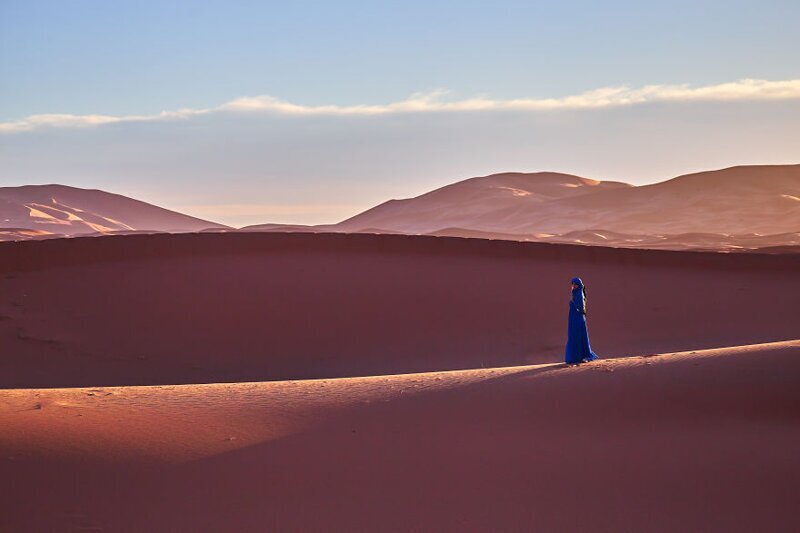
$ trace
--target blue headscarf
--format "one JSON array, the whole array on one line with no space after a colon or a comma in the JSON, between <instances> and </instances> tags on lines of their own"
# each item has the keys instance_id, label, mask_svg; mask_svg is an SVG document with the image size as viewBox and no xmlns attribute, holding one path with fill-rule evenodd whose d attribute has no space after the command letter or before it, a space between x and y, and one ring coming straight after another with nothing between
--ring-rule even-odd
<instances>
[{"instance_id":1,"label":"blue headscarf","mask_svg":"<svg viewBox=\"0 0 800 533\"><path fill-rule=\"evenodd\" d=\"M580 291L582 298L581 306L584 313L586 312L586 288L580 277L575 277L570 281L578 287L572 291L578 290Z\"/></svg>"}]
</instances>

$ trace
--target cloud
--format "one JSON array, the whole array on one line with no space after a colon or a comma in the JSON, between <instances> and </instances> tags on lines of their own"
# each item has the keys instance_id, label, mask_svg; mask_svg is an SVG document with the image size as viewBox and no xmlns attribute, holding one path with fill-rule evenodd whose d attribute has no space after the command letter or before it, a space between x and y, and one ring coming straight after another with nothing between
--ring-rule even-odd
<instances>
[{"instance_id":1,"label":"cloud","mask_svg":"<svg viewBox=\"0 0 800 533\"><path fill-rule=\"evenodd\" d=\"M0 133L14 133L33 130L41 128L81 128L126 122L142 122L172 119L178 119L207 114L213 110L195 109L183 109L175 111L165 111L152 115L131 115L123 116L101 115L42 114L33 115L17 121L0 122Z\"/></svg>"},{"instance_id":2,"label":"cloud","mask_svg":"<svg viewBox=\"0 0 800 533\"><path fill-rule=\"evenodd\" d=\"M698 102L764 101L800 99L800 79L776 81L751 79L700 87L692 87L688 85L651 85L638 88L630 88L626 86L601 88L576 95L557 98L497 100L483 97L449 101L445 99L449 91L441 90L415 94L402 101L378 105L352 105L348 106L330 105L310 106L291 103L269 96L242 97L213 108L166 111L152 115L133 115L127 116L48 114L33 115L20 120L0 123L0 134L29 131L41 128L78 128L93 127L116 123L187 119L194 116L221 113L271 113L289 116L364 116L421 113L508 111L530 112L554 110L594 109L626 106L657 102Z\"/></svg>"}]
</instances>

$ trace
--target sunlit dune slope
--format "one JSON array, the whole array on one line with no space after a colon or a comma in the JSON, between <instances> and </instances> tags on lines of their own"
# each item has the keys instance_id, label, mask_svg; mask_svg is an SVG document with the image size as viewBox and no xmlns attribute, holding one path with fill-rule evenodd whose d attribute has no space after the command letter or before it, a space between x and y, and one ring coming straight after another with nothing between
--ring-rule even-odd
<instances>
[{"instance_id":1,"label":"sunlit dune slope","mask_svg":"<svg viewBox=\"0 0 800 533\"><path fill-rule=\"evenodd\" d=\"M578 367L552 365L330 380L148 387L0 391L0 474L6 482L0 500L0 530L204 531L590 531L795 531L797 494L800 489L800 408L800 341L780 343L602 361Z\"/></svg>"},{"instance_id":2,"label":"sunlit dune slope","mask_svg":"<svg viewBox=\"0 0 800 533\"><path fill-rule=\"evenodd\" d=\"M119 195L97 190L90 190L60 185L30 185L17 187L0 187L0 227L14 227L63 235L122 232L133 232L143 230L172 231L196 231L213 227L220 228L225 226L199 219ZM0 239L12 237L0 233Z\"/></svg>"}]
</instances>

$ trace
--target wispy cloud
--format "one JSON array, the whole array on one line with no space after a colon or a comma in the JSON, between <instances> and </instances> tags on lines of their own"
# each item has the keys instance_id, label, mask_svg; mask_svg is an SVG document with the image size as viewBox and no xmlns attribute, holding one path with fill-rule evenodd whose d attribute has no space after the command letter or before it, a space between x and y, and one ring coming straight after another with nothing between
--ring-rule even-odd
<instances>
[{"instance_id":1,"label":"wispy cloud","mask_svg":"<svg viewBox=\"0 0 800 533\"><path fill-rule=\"evenodd\" d=\"M142 122L186 118L210 113L213 110L199 109L183 109L175 111L163 111L157 114L149 115L128 115L124 116L102 115L43 114L32 115L17 121L0 122L0 134L28 131L40 128L83 128L125 122Z\"/></svg>"},{"instance_id":2,"label":"wispy cloud","mask_svg":"<svg viewBox=\"0 0 800 533\"><path fill-rule=\"evenodd\" d=\"M291 103L269 96L242 97L213 108L166 111L157 114L120 116L98 115L41 114L14 121L0 123L0 133L10 134L44 128L72 128L93 127L116 123L185 119L190 117L215 113L270 113L299 116L322 115L342 115L361 116L416 113L506 111L530 112L552 110L591 109L626 106L656 102L689 102L693 101L726 102L800 99L800 79L776 81L752 79L745 79L733 82L699 87L684 85L652 85L636 88L626 86L601 88L576 95L557 98L499 100L483 97L447 101L448 91L442 90L416 94L402 101L379 105L332 105L310 106Z\"/></svg>"}]
</instances>

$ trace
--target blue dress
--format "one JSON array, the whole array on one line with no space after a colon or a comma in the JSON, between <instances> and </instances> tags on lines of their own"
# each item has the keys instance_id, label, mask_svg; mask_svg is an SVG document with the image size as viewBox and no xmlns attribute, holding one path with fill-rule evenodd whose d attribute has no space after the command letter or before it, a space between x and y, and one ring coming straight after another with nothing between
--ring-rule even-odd
<instances>
[{"instance_id":1,"label":"blue dress","mask_svg":"<svg viewBox=\"0 0 800 533\"><path fill-rule=\"evenodd\" d=\"M569 304L568 338L565 353L565 362L568 364L575 364L594 360L599 357L592 351L589 340L586 319L586 309L583 284L572 281L580 286L572 290L572 298Z\"/></svg>"}]
</instances>

